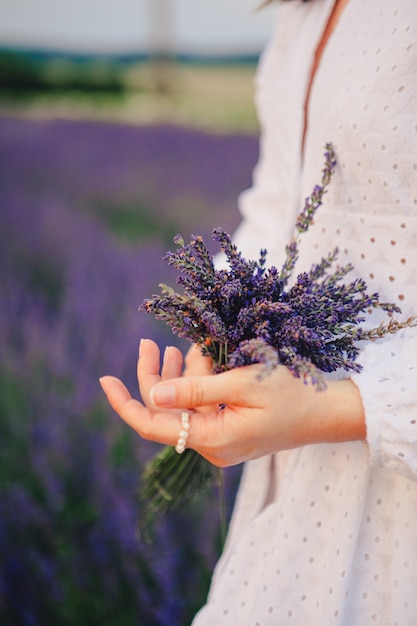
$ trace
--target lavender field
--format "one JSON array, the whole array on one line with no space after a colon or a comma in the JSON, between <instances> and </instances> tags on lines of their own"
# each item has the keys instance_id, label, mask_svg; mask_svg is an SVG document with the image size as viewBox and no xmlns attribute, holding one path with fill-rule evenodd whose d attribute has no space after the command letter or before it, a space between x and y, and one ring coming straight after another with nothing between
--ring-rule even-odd
<instances>
[{"instance_id":1,"label":"lavender field","mask_svg":"<svg viewBox=\"0 0 417 626\"><path fill-rule=\"evenodd\" d=\"M0 621L3 626L186 626L205 599L210 576L219 551L219 514L216 504L217 492L161 519L151 545L138 537L138 486L143 465L159 447L142 441L115 416L105 402L98 384L99 376L109 373L122 377L136 393L135 366L139 337L154 337L161 345L178 343L167 328L136 310L143 299L158 290L158 283L176 280L162 259L175 234L201 234L209 241L213 226L233 230L238 221L236 197L249 183L258 152L255 136L210 134L174 126L136 126L62 121L33 121L2 117L0 121ZM241 470L226 471L226 494L229 511Z\"/></svg>"}]
</instances>

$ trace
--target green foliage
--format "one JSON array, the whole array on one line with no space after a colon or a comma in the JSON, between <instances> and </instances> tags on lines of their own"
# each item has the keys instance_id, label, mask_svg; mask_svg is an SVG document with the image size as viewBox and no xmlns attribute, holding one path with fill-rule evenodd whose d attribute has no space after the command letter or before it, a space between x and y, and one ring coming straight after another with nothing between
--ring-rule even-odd
<instances>
[{"instance_id":1,"label":"green foliage","mask_svg":"<svg viewBox=\"0 0 417 626\"><path fill-rule=\"evenodd\" d=\"M140 204L129 203L121 204L116 207L103 201L100 201L91 206L89 210L94 213L117 238L128 243L139 243L159 238L163 243L168 245L171 241L176 232L174 220L167 219L161 220L161 216L150 206L144 203Z\"/></svg>"},{"instance_id":2,"label":"green foliage","mask_svg":"<svg viewBox=\"0 0 417 626\"><path fill-rule=\"evenodd\" d=\"M39 69L35 62L26 56L15 52L4 51L0 53L0 92L5 91L31 91L43 88L43 80Z\"/></svg>"},{"instance_id":3,"label":"green foliage","mask_svg":"<svg viewBox=\"0 0 417 626\"><path fill-rule=\"evenodd\" d=\"M0 93L17 94L29 94L34 92L59 91L105 92L114 93L123 91L125 87L119 68L116 64L109 61L66 60L62 58L55 59L47 57L32 55L28 53L11 51L0 51Z\"/></svg>"}]
</instances>

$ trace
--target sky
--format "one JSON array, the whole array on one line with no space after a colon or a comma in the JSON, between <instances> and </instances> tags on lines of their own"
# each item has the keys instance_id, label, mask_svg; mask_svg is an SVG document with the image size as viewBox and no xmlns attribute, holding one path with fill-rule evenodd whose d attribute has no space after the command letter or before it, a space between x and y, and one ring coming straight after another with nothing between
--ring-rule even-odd
<instances>
[{"instance_id":1,"label":"sky","mask_svg":"<svg viewBox=\"0 0 417 626\"><path fill-rule=\"evenodd\" d=\"M0 47L22 47L77 52L125 52L148 51L152 37L158 34L179 52L216 53L226 53L259 52L267 40L272 28L273 7L255 12L260 0L0 0ZM166 19L157 21L159 33L155 32L155 9L159 6Z\"/></svg>"}]
</instances>

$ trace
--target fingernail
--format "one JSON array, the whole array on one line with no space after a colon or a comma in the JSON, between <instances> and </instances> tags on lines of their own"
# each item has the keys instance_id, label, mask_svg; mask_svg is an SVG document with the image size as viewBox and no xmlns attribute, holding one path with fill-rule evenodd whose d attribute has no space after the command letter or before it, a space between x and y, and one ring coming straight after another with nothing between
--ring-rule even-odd
<instances>
[{"instance_id":1,"label":"fingernail","mask_svg":"<svg viewBox=\"0 0 417 626\"><path fill-rule=\"evenodd\" d=\"M165 363L169 350L169 348L170 347L166 346L164 351L163 358L163 363Z\"/></svg>"},{"instance_id":2,"label":"fingernail","mask_svg":"<svg viewBox=\"0 0 417 626\"><path fill-rule=\"evenodd\" d=\"M168 356L170 351L172 350L172 346L166 346L165 350L164 351L163 360L164 364Z\"/></svg>"},{"instance_id":3,"label":"fingernail","mask_svg":"<svg viewBox=\"0 0 417 626\"><path fill-rule=\"evenodd\" d=\"M160 406L168 406L175 402L176 394L176 390L173 385L165 384L159 384L152 388L150 394L151 400L155 405Z\"/></svg>"}]
</instances>

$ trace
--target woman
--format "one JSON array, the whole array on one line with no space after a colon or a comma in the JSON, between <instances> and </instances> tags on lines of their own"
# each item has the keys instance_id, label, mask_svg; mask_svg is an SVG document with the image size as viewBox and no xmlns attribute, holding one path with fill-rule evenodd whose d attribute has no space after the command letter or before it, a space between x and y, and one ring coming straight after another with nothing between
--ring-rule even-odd
<instances>
[{"instance_id":1,"label":"woman","mask_svg":"<svg viewBox=\"0 0 417 626\"><path fill-rule=\"evenodd\" d=\"M220 467L247 461L223 555L216 568L208 601L193 621L194 626L224 625L255 626L298 625L415 626L417 617L417 535L414 524L417 513L417 332L412 328L363 347L360 357L362 373L330 380L325 392L317 392L281 367L261 382L255 382L256 365L209 377L207 362L193 349L187 358L187 376L181 377L182 357L174 347L166 350L161 374L157 347L149 340L141 341L138 378L144 405L132 399L121 382L108 376L101 382L114 409L143 437L174 446L178 438L179 412L172 409L190 408L190 430L186 444ZM394 3L390 0L293 0L279 3L276 32L261 59L257 80L257 102L262 130L260 158L254 174L254 186L239 198L243 220L233 239L246 258L258 258L260 248L268 248L268 263L279 265L303 200L319 180L325 142L333 142L339 163L313 228L303 236L297 272L308 268L338 244L342 263L349 262L383 300L400 304L404 316L417 314L417 120L415 102L417 91L417 2L410 0ZM378 313L371 313L368 323L378 325ZM218 404L228 405L219 413Z\"/></svg>"}]
</instances>

